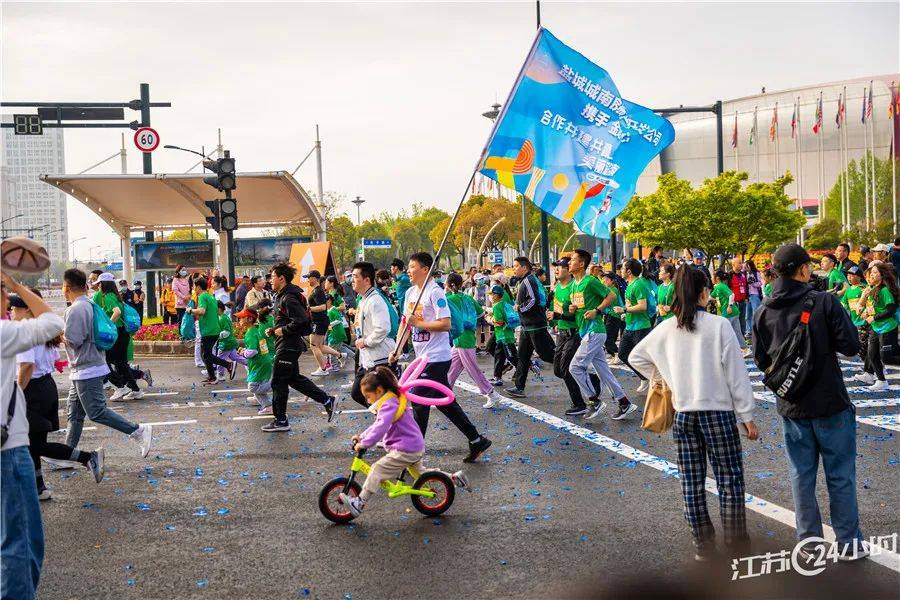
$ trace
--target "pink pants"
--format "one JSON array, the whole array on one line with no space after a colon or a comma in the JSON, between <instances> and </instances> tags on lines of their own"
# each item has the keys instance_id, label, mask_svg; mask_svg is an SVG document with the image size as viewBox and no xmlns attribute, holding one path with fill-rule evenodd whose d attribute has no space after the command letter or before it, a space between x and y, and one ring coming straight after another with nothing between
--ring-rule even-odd
<instances>
[{"instance_id":1,"label":"pink pants","mask_svg":"<svg viewBox=\"0 0 900 600\"><path fill-rule=\"evenodd\" d=\"M476 359L476 350L473 348L459 348L453 347L451 354L451 364L448 375L448 379L451 389L455 384L456 380L464 369L478 387L481 393L486 395L490 393L494 388L486 378L480 369Z\"/></svg>"},{"instance_id":2,"label":"pink pants","mask_svg":"<svg viewBox=\"0 0 900 600\"><path fill-rule=\"evenodd\" d=\"M228 361L237 363L246 366L248 360L241 355L234 348L233 350L223 351L217 351L217 355L221 358ZM219 376L223 376L225 371L223 367L218 367L217 371Z\"/></svg>"}]
</instances>

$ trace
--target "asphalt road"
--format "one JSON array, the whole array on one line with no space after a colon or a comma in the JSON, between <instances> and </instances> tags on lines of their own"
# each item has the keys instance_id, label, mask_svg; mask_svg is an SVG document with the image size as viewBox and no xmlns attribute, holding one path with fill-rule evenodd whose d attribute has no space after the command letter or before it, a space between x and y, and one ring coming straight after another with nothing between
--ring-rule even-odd
<instances>
[{"instance_id":1,"label":"asphalt road","mask_svg":"<svg viewBox=\"0 0 900 600\"><path fill-rule=\"evenodd\" d=\"M676 456L670 434L658 435L639 430L639 421L586 423L572 418L573 428L558 420L567 406L564 387L547 372L544 382L529 378L528 398L496 410L481 409L482 398L458 385L459 400L481 431L495 442L478 465L465 465L472 492L460 491L452 508L442 518L423 518L406 499L375 498L355 523L336 527L322 517L315 504L322 484L347 470L351 460L347 439L372 421L368 414L343 414L329 426L317 404L301 402L290 405L292 433L267 435L241 392L211 396L190 359L142 361L154 373L157 396L113 405L132 420L159 423L150 457L141 460L137 444L103 426L83 433L82 448L106 447L106 479L97 485L85 470L46 473L55 499L42 505L47 544L40 598L514 598L637 597L661 594L689 598L829 598L853 593L862 598L898 598L900 563L895 555L848 564L830 564L818 576L800 576L791 570L733 582L730 562L696 565L683 516L679 482L670 467ZM899 380L890 392L853 396L876 406L858 409L858 491L863 532L868 536L900 532L900 446L897 441ZM762 440L744 443L749 527L755 555L794 549L792 502L778 416L772 403L760 400L757 411ZM464 437L435 411L428 431L426 464L450 471L460 469L467 450ZM623 370L615 371L631 395L638 380ZM350 373L323 380L337 394ZM824 483L820 481L819 495L826 524L829 514ZM707 494L713 521L718 524L717 496ZM307 355L302 368L314 369ZM344 409L360 408L347 399ZM68 385L60 378L61 397ZM243 387L239 377L229 388Z\"/></svg>"}]
</instances>

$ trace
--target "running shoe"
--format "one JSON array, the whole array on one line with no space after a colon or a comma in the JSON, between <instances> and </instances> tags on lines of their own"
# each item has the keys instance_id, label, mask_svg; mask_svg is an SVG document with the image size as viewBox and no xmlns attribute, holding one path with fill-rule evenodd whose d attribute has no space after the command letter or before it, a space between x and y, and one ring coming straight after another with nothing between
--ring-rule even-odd
<instances>
[{"instance_id":1,"label":"running shoe","mask_svg":"<svg viewBox=\"0 0 900 600\"><path fill-rule=\"evenodd\" d=\"M94 477L96 483L100 483L103 479L104 471L105 449L101 447L92 452L87 466Z\"/></svg>"},{"instance_id":2,"label":"running shoe","mask_svg":"<svg viewBox=\"0 0 900 600\"><path fill-rule=\"evenodd\" d=\"M503 398L497 392L496 390L491 390L491 392L485 395L486 401L484 405L483 403L483 408L488 409L499 407Z\"/></svg>"},{"instance_id":3,"label":"running shoe","mask_svg":"<svg viewBox=\"0 0 900 600\"><path fill-rule=\"evenodd\" d=\"M481 435L476 441L469 443L469 455L465 458L463 462L472 463L476 461L492 444L491 440Z\"/></svg>"},{"instance_id":4,"label":"running shoe","mask_svg":"<svg viewBox=\"0 0 900 600\"><path fill-rule=\"evenodd\" d=\"M876 392L889 390L890 388L886 380L876 380L875 383L868 387L868 391Z\"/></svg>"},{"instance_id":5,"label":"running shoe","mask_svg":"<svg viewBox=\"0 0 900 600\"><path fill-rule=\"evenodd\" d=\"M130 390L126 387L121 387L116 389L116 391L110 396L109 401L118 401L123 400Z\"/></svg>"},{"instance_id":6,"label":"running shoe","mask_svg":"<svg viewBox=\"0 0 900 600\"><path fill-rule=\"evenodd\" d=\"M808 542L800 547L798 551L798 555L808 562L814 561L825 554L824 544L817 542Z\"/></svg>"},{"instance_id":7,"label":"running shoe","mask_svg":"<svg viewBox=\"0 0 900 600\"><path fill-rule=\"evenodd\" d=\"M141 424L135 432L130 435L139 442L142 458L146 458L148 456L152 443L152 432L153 426L149 424Z\"/></svg>"},{"instance_id":8,"label":"running shoe","mask_svg":"<svg viewBox=\"0 0 900 600\"><path fill-rule=\"evenodd\" d=\"M232 361L227 369L229 380L233 380L235 376L237 369L238 364L236 361Z\"/></svg>"},{"instance_id":9,"label":"running shoe","mask_svg":"<svg viewBox=\"0 0 900 600\"><path fill-rule=\"evenodd\" d=\"M451 474L451 478L456 488L469 488L469 482L465 473L461 470L460 470Z\"/></svg>"},{"instance_id":10,"label":"running shoe","mask_svg":"<svg viewBox=\"0 0 900 600\"><path fill-rule=\"evenodd\" d=\"M602 402L598 402L593 410L586 418L587 421L592 421L604 415L606 411L607 407L606 403Z\"/></svg>"},{"instance_id":11,"label":"running shoe","mask_svg":"<svg viewBox=\"0 0 900 600\"><path fill-rule=\"evenodd\" d=\"M608 363L609 365L618 366L623 364L621 360L618 356L619 355L613 355L612 357L608 359Z\"/></svg>"},{"instance_id":12,"label":"running shoe","mask_svg":"<svg viewBox=\"0 0 900 600\"><path fill-rule=\"evenodd\" d=\"M262 426L261 430L265 432L286 432L291 430L291 427L287 421L279 421L273 419L273 421Z\"/></svg>"},{"instance_id":13,"label":"running shoe","mask_svg":"<svg viewBox=\"0 0 900 600\"><path fill-rule=\"evenodd\" d=\"M840 550L837 556L839 562L852 562L869 556L869 550L866 542L859 540L855 540L851 543L849 543L840 545Z\"/></svg>"},{"instance_id":14,"label":"running shoe","mask_svg":"<svg viewBox=\"0 0 900 600\"><path fill-rule=\"evenodd\" d=\"M309 376L320 377L328 374L328 371L324 369L320 368L319 368L309 374L311 375Z\"/></svg>"},{"instance_id":15,"label":"running shoe","mask_svg":"<svg viewBox=\"0 0 900 600\"><path fill-rule=\"evenodd\" d=\"M501 378L494 377L494 378L489 379L489 383L494 386L498 387L503 385L503 382Z\"/></svg>"},{"instance_id":16,"label":"running shoe","mask_svg":"<svg viewBox=\"0 0 900 600\"><path fill-rule=\"evenodd\" d=\"M588 410L586 406L573 406L566 410L565 413L566 416L580 416L586 414Z\"/></svg>"},{"instance_id":17,"label":"running shoe","mask_svg":"<svg viewBox=\"0 0 900 600\"><path fill-rule=\"evenodd\" d=\"M875 383L876 379L874 375L866 372L863 372L856 375L853 380L861 383L865 385L871 385Z\"/></svg>"},{"instance_id":18,"label":"running shoe","mask_svg":"<svg viewBox=\"0 0 900 600\"><path fill-rule=\"evenodd\" d=\"M517 398L525 398L524 389L513 387L510 388L506 388L505 390L508 395Z\"/></svg>"},{"instance_id":19,"label":"running shoe","mask_svg":"<svg viewBox=\"0 0 900 600\"><path fill-rule=\"evenodd\" d=\"M353 516L354 517L358 517L362 512L365 503L357 496L350 496L342 492L339 496L340 501L345 505Z\"/></svg>"},{"instance_id":20,"label":"running shoe","mask_svg":"<svg viewBox=\"0 0 900 600\"><path fill-rule=\"evenodd\" d=\"M144 392L140 390L130 390L123 398L123 400L133 400L140 399L144 397Z\"/></svg>"},{"instance_id":21,"label":"running shoe","mask_svg":"<svg viewBox=\"0 0 900 600\"><path fill-rule=\"evenodd\" d=\"M614 413L611 418L614 420L622 420L627 418L638 411L637 406L633 403L629 402L625 407L618 405Z\"/></svg>"},{"instance_id":22,"label":"running shoe","mask_svg":"<svg viewBox=\"0 0 900 600\"><path fill-rule=\"evenodd\" d=\"M146 382L148 387L153 388L154 384L153 378L150 370L146 368L143 372L143 378L145 382Z\"/></svg>"},{"instance_id":23,"label":"running shoe","mask_svg":"<svg viewBox=\"0 0 900 600\"><path fill-rule=\"evenodd\" d=\"M323 407L325 408L327 416L327 422L330 423L332 422L335 412L336 402L336 398L333 396L329 396L325 403L323 403Z\"/></svg>"},{"instance_id":24,"label":"running shoe","mask_svg":"<svg viewBox=\"0 0 900 600\"><path fill-rule=\"evenodd\" d=\"M38 497L39 501L47 501L52 499L52 492L47 488L45 487L38 490Z\"/></svg>"},{"instance_id":25,"label":"running shoe","mask_svg":"<svg viewBox=\"0 0 900 600\"><path fill-rule=\"evenodd\" d=\"M637 393L645 392L649 390L649 384L647 380L641 380L641 382L636 390Z\"/></svg>"},{"instance_id":26,"label":"running shoe","mask_svg":"<svg viewBox=\"0 0 900 600\"><path fill-rule=\"evenodd\" d=\"M272 415L273 411L271 405L269 405L262 408L261 408L257 411L257 415Z\"/></svg>"}]
</instances>

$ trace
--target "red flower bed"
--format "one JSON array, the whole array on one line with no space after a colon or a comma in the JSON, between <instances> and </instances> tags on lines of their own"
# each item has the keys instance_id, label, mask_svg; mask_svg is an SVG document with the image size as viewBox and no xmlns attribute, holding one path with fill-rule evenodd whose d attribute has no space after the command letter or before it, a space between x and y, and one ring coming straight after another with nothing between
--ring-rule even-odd
<instances>
[{"instance_id":1,"label":"red flower bed","mask_svg":"<svg viewBox=\"0 0 900 600\"><path fill-rule=\"evenodd\" d=\"M170 325L156 324L143 326L135 333L133 339L136 341L176 341L180 340L179 329L177 325Z\"/></svg>"}]
</instances>

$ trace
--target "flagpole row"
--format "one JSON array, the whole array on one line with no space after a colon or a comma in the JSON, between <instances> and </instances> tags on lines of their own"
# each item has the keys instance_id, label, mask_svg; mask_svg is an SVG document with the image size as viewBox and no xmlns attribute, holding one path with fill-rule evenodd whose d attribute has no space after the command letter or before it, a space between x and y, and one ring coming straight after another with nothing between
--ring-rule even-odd
<instances>
[{"instance_id":1,"label":"flagpole row","mask_svg":"<svg viewBox=\"0 0 900 600\"><path fill-rule=\"evenodd\" d=\"M874 82L870 80L869 99L869 104L867 109L867 113L870 129L872 150L870 162L870 166L872 187L872 230L876 229L878 221L876 189L875 166L875 129L874 125L875 115L873 103L874 95L873 96Z\"/></svg>"}]
</instances>

